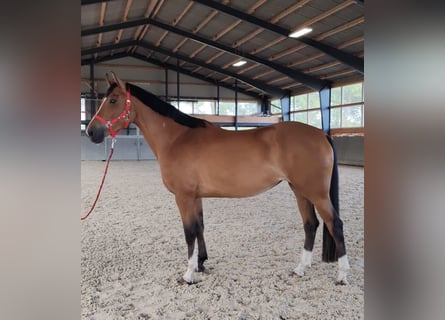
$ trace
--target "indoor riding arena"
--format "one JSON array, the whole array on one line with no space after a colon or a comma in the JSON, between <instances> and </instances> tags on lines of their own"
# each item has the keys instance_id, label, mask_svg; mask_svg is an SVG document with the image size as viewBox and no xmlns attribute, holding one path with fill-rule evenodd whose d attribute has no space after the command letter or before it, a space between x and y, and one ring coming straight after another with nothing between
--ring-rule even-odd
<instances>
[{"instance_id":1,"label":"indoor riding arena","mask_svg":"<svg viewBox=\"0 0 445 320\"><path fill-rule=\"evenodd\" d=\"M316 0L219 0L140 0L82 1L81 23L81 319L364 319L364 1ZM325 258L325 250L333 250L335 257ZM323 236L330 237L333 247L329 249Z\"/></svg>"}]
</instances>

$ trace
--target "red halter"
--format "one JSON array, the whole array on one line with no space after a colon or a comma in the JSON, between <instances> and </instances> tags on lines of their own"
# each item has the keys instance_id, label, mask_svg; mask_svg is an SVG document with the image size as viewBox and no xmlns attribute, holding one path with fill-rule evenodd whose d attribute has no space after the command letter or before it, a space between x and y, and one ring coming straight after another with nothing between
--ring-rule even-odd
<instances>
[{"instance_id":1,"label":"red halter","mask_svg":"<svg viewBox=\"0 0 445 320\"><path fill-rule=\"evenodd\" d=\"M128 91L127 89L126 96L126 101L125 110L117 117L111 120L106 120L98 115L99 114L95 114L92 119L93 120L96 118L108 128L111 136L113 139L119 131L128 127L130 122L129 116L130 112L131 102L130 98L131 98L129 89ZM125 119L125 123L124 127L116 131L113 129L113 125L121 119Z\"/></svg>"}]
</instances>

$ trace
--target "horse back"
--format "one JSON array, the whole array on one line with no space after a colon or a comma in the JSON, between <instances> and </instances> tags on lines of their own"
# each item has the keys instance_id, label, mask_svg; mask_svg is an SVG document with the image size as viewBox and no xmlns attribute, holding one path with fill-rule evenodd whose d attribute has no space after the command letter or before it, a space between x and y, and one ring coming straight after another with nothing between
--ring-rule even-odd
<instances>
[{"instance_id":1,"label":"horse back","mask_svg":"<svg viewBox=\"0 0 445 320\"><path fill-rule=\"evenodd\" d=\"M178 190L186 190L204 197L241 197L250 196L263 192L283 180L295 180L296 176L304 180L304 176L314 174L321 166L319 153L323 148L322 144L329 145L323 132L319 129L295 122L288 122L250 130L236 131L229 131L213 126L188 130L188 132L178 139L169 151L167 159L160 161L164 182L169 190L174 193Z\"/></svg>"}]
</instances>

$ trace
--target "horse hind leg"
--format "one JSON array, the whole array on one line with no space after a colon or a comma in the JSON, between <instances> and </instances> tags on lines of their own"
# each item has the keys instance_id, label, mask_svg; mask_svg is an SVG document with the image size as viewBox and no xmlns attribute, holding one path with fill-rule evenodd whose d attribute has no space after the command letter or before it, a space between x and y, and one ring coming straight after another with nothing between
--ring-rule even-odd
<instances>
[{"instance_id":1,"label":"horse hind leg","mask_svg":"<svg viewBox=\"0 0 445 320\"><path fill-rule=\"evenodd\" d=\"M300 195L296 194L297 202L300 213L302 217L304 227L305 235L305 239L300 264L294 269L294 273L299 276L303 276L306 268L311 266L312 260L312 253L314 245L316 233L317 229L319 225L319 222L316 216L314 207L312 203L307 199Z\"/></svg>"},{"instance_id":2,"label":"horse hind leg","mask_svg":"<svg viewBox=\"0 0 445 320\"><path fill-rule=\"evenodd\" d=\"M343 223L335 209L332 204L329 197L323 199L315 202L315 207L322 218L329 232L333 238L335 243L336 250L336 254L338 258L338 273L337 277L336 284L347 284L347 275L350 269L348 258L346 252L343 230Z\"/></svg>"}]
</instances>

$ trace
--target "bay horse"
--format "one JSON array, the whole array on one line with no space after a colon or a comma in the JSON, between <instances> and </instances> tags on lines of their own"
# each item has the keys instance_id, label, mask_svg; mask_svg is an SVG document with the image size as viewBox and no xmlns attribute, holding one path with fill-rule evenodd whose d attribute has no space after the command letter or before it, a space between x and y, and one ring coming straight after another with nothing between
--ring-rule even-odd
<instances>
[{"instance_id":1,"label":"bay horse","mask_svg":"<svg viewBox=\"0 0 445 320\"><path fill-rule=\"evenodd\" d=\"M319 222L316 215L316 210L324 222L322 261L328 262L338 261L337 284L347 284L347 274L350 269L345 247L342 221L339 216L338 181L337 161L331 138L319 129L299 122L283 122L265 127L240 131L225 130L207 121L187 115L150 93L130 83L124 83L113 73L106 75L109 87L101 105L85 131L93 143L101 143L107 135L115 136L117 132L132 123L138 126L158 160L164 185L174 195L182 220L188 251L188 267L182 278L189 285L197 281L196 272L204 272L204 261L208 258L205 244L202 197L249 197L263 192L283 181L287 181L296 198L298 207L303 220L305 239L300 262L294 270L295 275L303 276L307 267L311 266L314 241Z\"/></svg>"}]
</instances>

